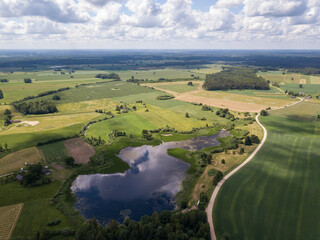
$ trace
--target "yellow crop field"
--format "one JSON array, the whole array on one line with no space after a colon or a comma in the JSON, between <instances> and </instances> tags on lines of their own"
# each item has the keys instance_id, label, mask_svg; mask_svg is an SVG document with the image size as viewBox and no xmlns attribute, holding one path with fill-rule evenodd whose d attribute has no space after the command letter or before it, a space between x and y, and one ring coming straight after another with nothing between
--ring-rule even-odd
<instances>
[{"instance_id":1,"label":"yellow crop field","mask_svg":"<svg viewBox=\"0 0 320 240\"><path fill-rule=\"evenodd\" d=\"M25 166L25 162L29 163L37 163L43 161L42 157L39 152L35 147L31 147L31 148L24 149L10 154L0 159L0 175L1 175L15 171Z\"/></svg>"},{"instance_id":2,"label":"yellow crop field","mask_svg":"<svg viewBox=\"0 0 320 240\"><path fill-rule=\"evenodd\" d=\"M0 240L6 240L10 239L11 236L18 220L23 206L23 204L15 204L17 205L13 205L2 207L0 209Z\"/></svg>"}]
</instances>

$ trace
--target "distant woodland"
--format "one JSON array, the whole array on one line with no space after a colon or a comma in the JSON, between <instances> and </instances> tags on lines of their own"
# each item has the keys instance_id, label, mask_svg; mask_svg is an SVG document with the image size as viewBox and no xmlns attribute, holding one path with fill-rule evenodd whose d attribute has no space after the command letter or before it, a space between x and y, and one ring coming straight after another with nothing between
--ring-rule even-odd
<instances>
[{"instance_id":1,"label":"distant woodland","mask_svg":"<svg viewBox=\"0 0 320 240\"><path fill-rule=\"evenodd\" d=\"M268 90L269 86L268 82L263 78L258 76L253 70L244 68L230 67L231 68L226 68L222 71L214 74L208 74L204 83L203 88L207 90L227 90L236 89L240 90L247 89Z\"/></svg>"}]
</instances>

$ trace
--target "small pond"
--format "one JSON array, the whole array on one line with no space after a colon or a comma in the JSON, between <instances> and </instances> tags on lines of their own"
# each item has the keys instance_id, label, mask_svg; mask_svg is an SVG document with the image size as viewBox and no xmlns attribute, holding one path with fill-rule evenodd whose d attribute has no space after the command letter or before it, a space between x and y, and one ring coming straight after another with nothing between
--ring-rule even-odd
<instances>
[{"instance_id":1,"label":"small pond","mask_svg":"<svg viewBox=\"0 0 320 240\"><path fill-rule=\"evenodd\" d=\"M129 164L131 168L124 173L81 175L77 177L72 186L72 190L76 197L76 201L75 208L78 209L85 218L91 218L95 217L101 224L107 224L112 218L122 223L126 216L138 221L142 215L151 215L154 211L171 210L176 209L175 194L181 190L183 178L190 165L183 161L167 154L167 149L180 148L184 148L190 150L200 150L204 148L219 145L217 138L225 137L231 134L224 130L220 130L218 134L202 137L196 137L185 141L165 142L157 146L152 146L146 145L139 147L128 147L120 151L118 157Z\"/></svg>"}]
</instances>

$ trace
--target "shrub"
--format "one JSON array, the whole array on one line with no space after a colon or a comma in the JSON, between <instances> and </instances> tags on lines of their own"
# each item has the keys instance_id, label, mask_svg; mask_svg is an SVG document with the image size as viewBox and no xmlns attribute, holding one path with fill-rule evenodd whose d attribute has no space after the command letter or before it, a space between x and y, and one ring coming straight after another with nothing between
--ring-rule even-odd
<instances>
[{"instance_id":1,"label":"shrub","mask_svg":"<svg viewBox=\"0 0 320 240\"><path fill-rule=\"evenodd\" d=\"M28 78L25 78L24 81L24 83L32 83L32 80Z\"/></svg>"},{"instance_id":2,"label":"shrub","mask_svg":"<svg viewBox=\"0 0 320 240\"><path fill-rule=\"evenodd\" d=\"M51 98L54 100L61 100L60 96L59 95L55 95Z\"/></svg>"},{"instance_id":3,"label":"shrub","mask_svg":"<svg viewBox=\"0 0 320 240\"><path fill-rule=\"evenodd\" d=\"M251 139L248 135L245 139L245 140L244 144L248 146L252 144Z\"/></svg>"},{"instance_id":4,"label":"shrub","mask_svg":"<svg viewBox=\"0 0 320 240\"><path fill-rule=\"evenodd\" d=\"M169 100L174 98L174 96L170 95L161 95L163 96L159 96L155 99L160 100Z\"/></svg>"},{"instance_id":5,"label":"shrub","mask_svg":"<svg viewBox=\"0 0 320 240\"><path fill-rule=\"evenodd\" d=\"M61 219L57 218L58 219L55 219L51 221L50 220L47 224L47 226L53 226L57 225L61 223Z\"/></svg>"},{"instance_id":6,"label":"shrub","mask_svg":"<svg viewBox=\"0 0 320 240\"><path fill-rule=\"evenodd\" d=\"M255 135L251 135L251 142L257 144L261 143L260 142L259 138Z\"/></svg>"}]
</instances>

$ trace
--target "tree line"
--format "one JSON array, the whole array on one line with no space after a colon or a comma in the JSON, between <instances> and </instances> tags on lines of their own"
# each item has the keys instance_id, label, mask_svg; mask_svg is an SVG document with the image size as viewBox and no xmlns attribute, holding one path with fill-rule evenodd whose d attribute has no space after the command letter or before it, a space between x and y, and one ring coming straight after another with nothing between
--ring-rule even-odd
<instances>
[{"instance_id":1,"label":"tree line","mask_svg":"<svg viewBox=\"0 0 320 240\"><path fill-rule=\"evenodd\" d=\"M13 104L14 104L22 102L33 99L38 98L49 95L58 93L64 91L71 89L69 88L71 87L67 87L65 88L61 88L57 90L52 90L40 93L36 94L38 95L28 96L20 100L14 101Z\"/></svg>"},{"instance_id":2,"label":"tree line","mask_svg":"<svg viewBox=\"0 0 320 240\"><path fill-rule=\"evenodd\" d=\"M229 68L224 68L224 70L220 72L206 75L206 79L203 88L207 90L226 90L237 89L241 90L246 89L269 90L269 86L268 82L262 77L258 77L256 73L251 69L232 67L227 67Z\"/></svg>"},{"instance_id":3,"label":"tree line","mask_svg":"<svg viewBox=\"0 0 320 240\"><path fill-rule=\"evenodd\" d=\"M33 114L45 114L58 112L58 110L55 104L51 102L43 101L37 101L35 102L31 102L25 103L27 102L18 103L14 103L13 106L24 115Z\"/></svg>"},{"instance_id":4,"label":"tree line","mask_svg":"<svg viewBox=\"0 0 320 240\"><path fill-rule=\"evenodd\" d=\"M95 78L108 79L115 79L120 80L120 78L118 74L112 73L108 74L104 74L100 73L101 74L97 74L95 77Z\"/></svg>"}]
</instances>

